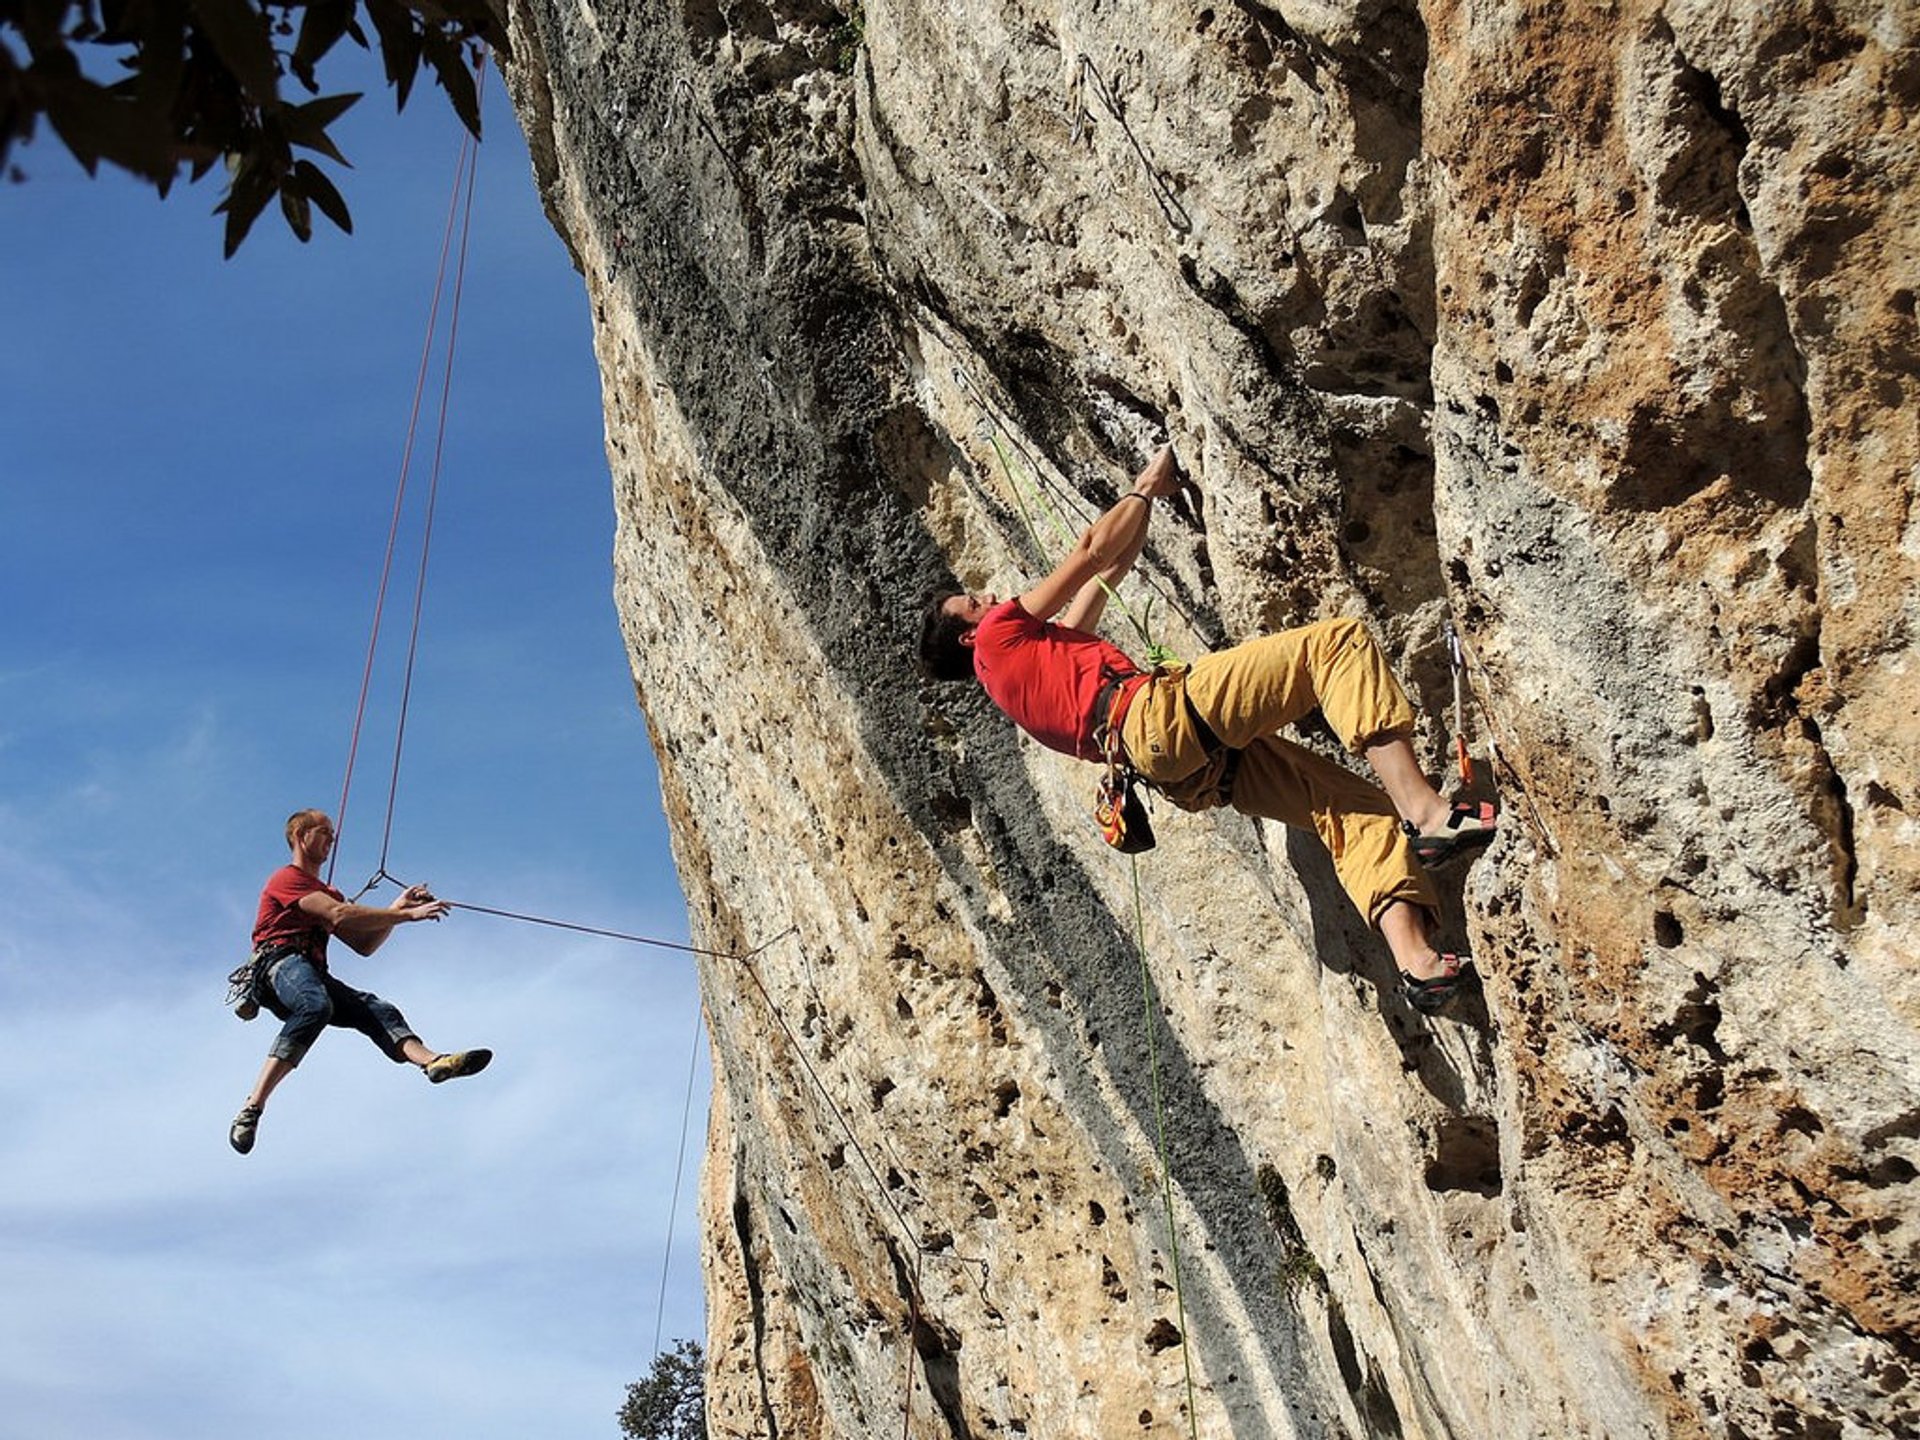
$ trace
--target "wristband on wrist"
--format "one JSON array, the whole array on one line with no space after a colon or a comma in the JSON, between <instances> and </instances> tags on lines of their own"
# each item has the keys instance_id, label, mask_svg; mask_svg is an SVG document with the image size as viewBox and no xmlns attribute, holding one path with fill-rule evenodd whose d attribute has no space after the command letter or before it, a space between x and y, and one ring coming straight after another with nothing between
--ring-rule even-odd
<instances>
[{"instance_id":1,"label":"wristband on wrist","mask_svg":"<svg viewBox=\"0 0 1920 1440\"><path fill-rule=\"evenodd\" d=\"M1152 501L1152 497L1142 493L1136 491L1127 493L1121 499L1139 499L1151 509Z\"/></svg>"}]
</instances>

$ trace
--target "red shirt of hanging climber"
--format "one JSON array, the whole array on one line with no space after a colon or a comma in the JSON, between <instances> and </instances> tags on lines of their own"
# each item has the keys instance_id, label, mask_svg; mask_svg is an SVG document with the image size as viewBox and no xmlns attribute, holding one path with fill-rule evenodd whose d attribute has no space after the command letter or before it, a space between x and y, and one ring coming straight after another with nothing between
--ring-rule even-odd
<instances>
[{"instance_id":1,"label":"red shirt of hanging climber","mask_svg":"<svg viewBox=\"0 0 1920 1440\"><path fill-rule=\"evenodd\" d=\"M324 964L328 931L325 922L300 904L309 895L321 895L339 904L346 904L343 894L296 864L289 864L274 872L268 879L262 893L252 937L254 948L298 949Z\"/></svg>"}]
</instances>

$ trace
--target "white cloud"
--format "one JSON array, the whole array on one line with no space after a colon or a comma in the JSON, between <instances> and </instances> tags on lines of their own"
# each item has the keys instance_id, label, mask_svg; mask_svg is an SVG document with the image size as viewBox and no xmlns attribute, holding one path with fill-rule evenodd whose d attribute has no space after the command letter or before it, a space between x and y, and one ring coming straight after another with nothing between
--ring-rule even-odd
<instances>
[{"instance_id":1,"label":"white cloud","mask_svg":"<svg viewBox=\"0 0 1920 1440\"><path fill-rule=\"evenodd\" d=\"M491 1044L498 1058L485 1074L436 1087L348 1031L330 1030L275 1097L251 1157L231 1153L224 1132L274 1032L271 1016L244 1026L222 1010L207 979L168 969L101 987L91 967L58 968L63 957L44 941L31 947L72 983L21 987L0 976L0 1115L0 1391L9 1397L0 1435L190 1437L255 1431L293 1438L420 1430L474 1439L608 1434L626 1382L646 1373L696 1008L689 961L667 952L508 928L467 949L403 932L372 961L336 959L342 977L393 997L433 1044ZM699 1333L692 1183L681 1196L668 1336ZM704 1102L704 1049L693 1144Z\"/></svg>"}]
</instances>

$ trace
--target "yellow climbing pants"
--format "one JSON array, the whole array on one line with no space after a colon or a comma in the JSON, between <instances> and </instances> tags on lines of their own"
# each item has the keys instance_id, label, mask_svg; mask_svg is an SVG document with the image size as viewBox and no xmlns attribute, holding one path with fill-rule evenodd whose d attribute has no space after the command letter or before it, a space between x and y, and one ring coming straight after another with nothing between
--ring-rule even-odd
<instances>
[{"instance_id":1,"label":"yellow climbing pants","mask_svg":"<svg viewBox=\"0 0 1920 1440\"><path fill-rule=\"evenodd\" d=\"M1327 847L1342 885L1371 925L1396 900L1436 909L1438 898L1401 829L1398 815L1384 791L1340 765L1271 733L1319 708L1341 742L1358 755L1372 742L1410 735L1414 719L1410 704L1369 631L1356 620L1337 619L1280 632L1180 665L1162 666L1133 698L1121 723L1121 740L1130 763L1180 809L1205 810L1229 803L1236 811L1313 830ZM1225 746L1240 752L1229 795L1220 794L1229 759L1227 748L1212 748L1197 719Z\"/></svg>"}]
</instances>

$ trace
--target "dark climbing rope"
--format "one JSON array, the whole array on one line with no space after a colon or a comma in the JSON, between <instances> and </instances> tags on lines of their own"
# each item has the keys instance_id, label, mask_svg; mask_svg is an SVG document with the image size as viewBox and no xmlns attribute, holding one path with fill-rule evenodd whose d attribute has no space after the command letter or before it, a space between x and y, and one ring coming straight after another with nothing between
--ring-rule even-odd
<instances>
[{"instance_id":1,"label":"dark climbing rope","mask_svg":"<svg viewBox=\"0 0 1920 1440\"><path fill-rule=\"evenodd\" d=\"M665 1244L663 1248L660 1289L656 1310L656 1323L653 1349L656 1356L661 1353L666 1299L671 1270L672 1249L683 1177L693 1095L697 1076L699 1048L703 1027L700 1011L696 1004L692 1040L690 1048L674 1179L671 1196Z\"/></svg>"},{"instance_id":2,"label":"dark climbing rope","mask_svg":"<svg viewBox=\"0 0 1920 1440\"><path fill-rule=\"evenodd\" d=\"M912 1252L912 1265L906 1276L909 1314L906 1330L907 1372L904 1402L903 1435L910 1434L915 1362L918 1358L918 1334L921 1323L922 1265L928 1259L966 1266L979 1266L982 1298L989 1267L984 1259L930 1251L917 1237L914 1228L894 1198L845 1115L806 1056L803 1046L752 964L745 965L746 973L787 1041L798 1064L839 1127ZM784 938L797 933L797 927L792 927L741 959L750 960Z\"/></svg>"},{"instance_id":3,"label":"dark climbing rope","mask_svg":"<svg viewBox=\"0 0 1920 1440\"><path fill-rule=\"evenodd\" d=\"M1166 220L1177 234L1185 235L1193 229L1191 219L1173 192L1165 177L1149 158L1091 57L1081 54L1073 85L1075 97L1075 116L1070 142L1077 144L1090 115L1079 96L1085 82L1090 79L1095 96L1116 122L1148 178L1150 189Z\"/></svg>"},{"instance_id":4,"label":"dark climbing rope","mask_svg":"<svg viewBox=\"0 0 1920 1440\"><path fill-rule=\"evenodd\" d=\"M722 951L636 934L490 907L469 902L448 900L448 904L455 909L585 934L644 946L719 959L750 960L785 936L795 933L792 927L759 946L745 952Z\"/></svg>"}]
</instances>

